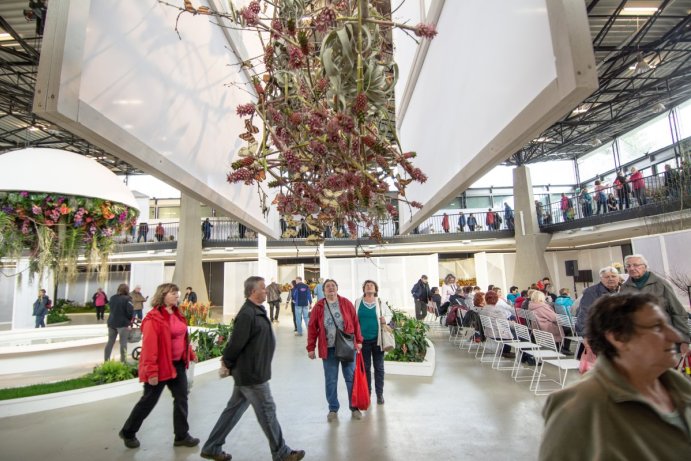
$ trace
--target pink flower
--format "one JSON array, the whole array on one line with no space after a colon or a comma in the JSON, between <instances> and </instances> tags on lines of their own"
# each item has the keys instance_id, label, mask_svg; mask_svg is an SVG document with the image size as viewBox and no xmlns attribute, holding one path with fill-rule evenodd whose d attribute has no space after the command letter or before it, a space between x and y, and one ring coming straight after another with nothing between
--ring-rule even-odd
<instances>
[{"instance_id":1,"label":"pink flower","mask_svg":"<svg viewBox=\"0 0 691 461\"><path fill-rule=\"evenodd\" d=\"M433 39L438 33L436 29L435 25L431 24L420 23L415 26L414 32L418 36Z\"/></svg>"},{"instance_id":2,"label":"pink flower","mask_svg":"<svg viewBox=\"0 0 691 461\"><path fill-rule=\"evenodd\" d=\"M292 69L298 69L304 65L304 54L299 48L295 47L289 47L289 58L288 67Z\"/></svg>"},{"instance_id":3,"label":"pink flower","mask_svg":"<svg viewBox=\"0 0 691 461\"><path fill-rule=\"evenodd\" d=\"M248 103L246 104L242 104L237 106L236 112L238 116L252 116L255 112L256 108L254 104L252 103Z\"/></svg>"},{"instance_id":4,"label":"pink flower","mask_svg":"<svg viewBox=\"0 0 691 461\"><path fill-rule=\"evenodd\" d=\"M32 211L34 215L38 215L42 214L42 210L39 206L35 205L32 205Z\"/></svg>"},{"instance_id":5,"label":"pink flower","mask_svg":"<svg viewBox=\"0 0 691 461\"><path fill-rule=\"evenodd\" d=\"M27 198L29 195L30 194L26 191L22 191L21 193L20 191L20 196L24 198Z\"/></svg>"}]
</instances>

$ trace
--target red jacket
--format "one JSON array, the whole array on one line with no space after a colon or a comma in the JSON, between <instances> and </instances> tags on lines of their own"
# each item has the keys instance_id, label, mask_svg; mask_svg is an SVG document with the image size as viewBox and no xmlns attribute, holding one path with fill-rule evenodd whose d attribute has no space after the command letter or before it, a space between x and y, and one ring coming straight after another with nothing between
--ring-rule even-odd
<instances>
[{"instance_id":1,"label":"red jacket","mask_svg":"<svg viewBox=\"0 0 691 461\"><path fill-rule=\"evenodd\" d=\"M172 345L169 319L171 315L162 307L156 307L147 314L142 323L142 351L140 356L138 373L140 382L147 382L152 377L158 377L159 382L165 381L176 378L177 374L172 359ZM185 336L186 352L183 357L187 369L190 360L196 360L196 356L190 345L188 332ZM185 319L179 312L177 306L173 308L173 314L186 323Z\"/></svg>"},{"instance_id":2,"label":"red jacket","mask_svg":"<svg viewBox=\"0 0 691 461\"><path fill-rule=\"evenodd\" d=\"M634 172L636 173L631 174L630 179L631 184L632 182L633 190L637 190L645 188L645 182L642 173L639 171Z\"/></svg>"},{"instance_id":3,"label":"red jacket","mask_svg":"<svg viewBox=\"0 0 691 461\"><path fill-rule=\"evenodd\" d=\"M325 306L326 298L323 298L315 304L310 314L308 329L307 351L310 352L314 351L318 341L318 356L323 359L328 358L326 331L324 324ZM361 333L359 321L353 304L346 298L338 296L338 300L340 311L343 317L343 332L351 334L355 333L355 344L362 344L363 340Z\"/></svg>"}]
</instances>

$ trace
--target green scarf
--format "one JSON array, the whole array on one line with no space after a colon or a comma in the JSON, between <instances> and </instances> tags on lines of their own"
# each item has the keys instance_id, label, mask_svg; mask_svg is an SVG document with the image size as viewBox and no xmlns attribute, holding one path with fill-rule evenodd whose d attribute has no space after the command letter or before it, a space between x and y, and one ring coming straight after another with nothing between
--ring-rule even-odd
<instances>
[{"instance_id":1,"label":"green scarf","mask_svg":"<svg viewBox=\"0 0 691 461\"><path fill-rule=\"evenodd\" d=\"M633 281L635 285L638 289L641 289L648 281L650 274L648 270L641 278L637 279L633 279Z\"/></svg>"}]
</instances>

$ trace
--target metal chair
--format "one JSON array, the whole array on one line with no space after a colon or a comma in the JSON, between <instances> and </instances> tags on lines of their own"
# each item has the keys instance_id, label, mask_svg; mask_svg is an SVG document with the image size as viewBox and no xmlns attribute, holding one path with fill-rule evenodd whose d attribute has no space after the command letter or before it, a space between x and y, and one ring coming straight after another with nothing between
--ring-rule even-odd
<instances>
[{"instance_id":1,"label":"metal chair","mask_svg":"<svg viewBox=\"0 0 691 461\"><path fill-rule=\"evenodd\" d=\"M541 395L548 394L557 389L553 387L548 389L540 388L540 382L550 381L559 385L559 390L564 387L568 371L571 369L578 369L579 361L575 359L567 359L565 355L558 352L554 336L550 333L545 331L535 330L533 332L537 344L542 349L535 351L525 351L537 358L534 354L539 353L540 359L539 364L536 365L531 382L530 389L537 395ZM556 366L559 372L559 380L550 379L542 380L545 375L542 373L545 363ZM562 378L562 371L564 372Z\"/></svg>"}]
</instances>

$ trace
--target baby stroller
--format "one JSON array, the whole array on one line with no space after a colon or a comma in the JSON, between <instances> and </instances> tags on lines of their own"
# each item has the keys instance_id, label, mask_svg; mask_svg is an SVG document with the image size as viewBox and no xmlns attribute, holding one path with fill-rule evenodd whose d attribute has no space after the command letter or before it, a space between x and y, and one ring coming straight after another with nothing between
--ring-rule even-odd
<instances>
[{"instance_id":1,"label":"baby stroller","mask_svg":"<svg viewBox=\"0 0 691 461\"><path fill-rule=\"evenodd\" d=\"M135 317L132 322L130 330L128 336L128 343L137 343L141 342L142 336L141 326L142 320ZM136 346L132 351L131 355L134 360L138 362L141 352L141 346Z\"/></svg>"}]
</instances>

